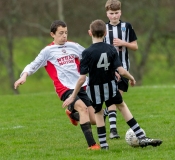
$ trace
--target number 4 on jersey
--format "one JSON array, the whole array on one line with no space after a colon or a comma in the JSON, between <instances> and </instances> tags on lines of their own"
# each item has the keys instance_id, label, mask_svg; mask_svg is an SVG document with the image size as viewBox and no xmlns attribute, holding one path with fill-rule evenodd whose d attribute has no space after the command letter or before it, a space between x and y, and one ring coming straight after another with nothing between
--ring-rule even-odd
<instances>
[{"instance_id":1,"label":"number 4 on jersey","mask_svg":"<svg viewBox=\"0 0 175 160\"><path fill-rule=\"evenodd\" d=\"M100 68L104 67L104 70L108 70L108 65L109 67L110 63L108 63L107 53L102 53L97 64L97 68Z\"/></svg>"}]
</instances>

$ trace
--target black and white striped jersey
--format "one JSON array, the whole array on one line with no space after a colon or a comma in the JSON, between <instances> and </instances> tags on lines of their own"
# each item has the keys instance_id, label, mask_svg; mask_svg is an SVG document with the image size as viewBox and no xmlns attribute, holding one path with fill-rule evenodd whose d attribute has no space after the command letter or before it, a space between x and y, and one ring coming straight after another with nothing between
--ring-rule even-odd
<instances>
[{"instance_id":1,"label":"black and white striped jersey","mask_svg":"<svg viewBox=\"0 0 175 160\"><path fill-rule=\"evenodd\" d=\"M88 48L84 50L82 54L82 58L80 62L80 74L82 75L89 74L89 80L87 89L87 93L90 99L97 104L99 104L115 96L116 95L117 87L115 80L115 70L120 66L122 66L120 59L119 59L117 51L114 46L107 44L103 42L98 42L100 43L95 43L93 44Z\"/></svg>"},{"instance_id":2,"label":"black and white striped jersey","mask_svg":"<svg viewBox=\"0 0 175 160\"><path fill-rule=\"evenodd\" d=\"M126 22L119 21L121 22L115 26L111 25L110 22L106 23L107 34L105 38L104 37L104 42L108 44L113 44L113 40L114 38L118 38L127 42L132 42L136 40L137 40L137 38L135 32L130 23ZM116 48L119 54L120 59L122 63L122 66L127 70L129 70L130 66L130 64L128 50L126 47L122 46Z\"/></svg>"}]
</instances>

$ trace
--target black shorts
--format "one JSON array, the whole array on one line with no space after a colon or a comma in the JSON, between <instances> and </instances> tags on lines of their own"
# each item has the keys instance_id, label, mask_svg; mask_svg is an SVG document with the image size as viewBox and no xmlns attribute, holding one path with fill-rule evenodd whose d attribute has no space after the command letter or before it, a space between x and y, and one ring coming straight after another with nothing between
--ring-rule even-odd
<instances>
[{"instance_id":1,"label":"black shorts","mask_svg":"<svg viewBox=\"0 0 175 160\"><path fill-rule=\"evenodd\" d=\"M84 88L81 88L77 95L75 99L68 107L68 108L71 112L75 112L74 105L76 101L80 99L84 102L87 107L92 106L92 103L89 98ZM73 93L73 89L71 89L67 91L62 95L61 100L64 101Z\"/></svg>"},{"instance_id":2,"label":"black shorts","mask_svg":"<svg viewBox=\"0 0 175 160\"><path fill-rule=\"evenodd\" d=\"M114 104L121 104L123 101L122 97L119 91L117 91L116 96L115 96L110 99L106 101L105 102L106 107L108 107ZM99 112L100 111L101 111L103 104L104 103L98 104L96 104L92 103L93 108L95 109L95 113Z\"/></svg>"},{"instance_id":3,"label":"black shorts","mask_svg":"<svg viewBox=\"0 0 175 160\"><path fill-rule=\"evenodd\" d=\"M118 83L118 89L124 91L122 92L127 92L129 85L128 84L129 80L126 78L122 76L121 75L121 79Z\"/></svg>"}]
</instances>

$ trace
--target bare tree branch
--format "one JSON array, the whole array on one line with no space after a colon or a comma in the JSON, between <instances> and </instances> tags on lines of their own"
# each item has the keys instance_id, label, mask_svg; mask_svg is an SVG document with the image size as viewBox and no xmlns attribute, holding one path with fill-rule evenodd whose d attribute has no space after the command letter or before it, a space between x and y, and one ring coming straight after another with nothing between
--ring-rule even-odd
<instances>
[{"instance_id":1,"label":"bare tree branch","mask_svg":"<svg viewBox=\"0 0 175 160\"><path fill-rule=\"evenodd\" d=\"M41 25L37 23L27 22L23 22L23 24L28 25L26 26L37 28L44 32L45 33L49 33L49 29L48 29Z\"/></svg>"}]
</instances>

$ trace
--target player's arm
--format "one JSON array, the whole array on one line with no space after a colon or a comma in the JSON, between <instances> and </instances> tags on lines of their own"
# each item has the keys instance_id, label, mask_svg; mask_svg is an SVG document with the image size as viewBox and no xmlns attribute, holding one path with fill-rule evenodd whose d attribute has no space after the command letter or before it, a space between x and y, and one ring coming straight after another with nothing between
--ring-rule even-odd
<instances>
[{"instance_id":1,"label":"player's arm","mask_svg":"<svg viewBox=\"0 0 175 160\"><path fill-rule=\"evenodd\" d=\"M121 46L127 47L127 48L132 50L135 51L139 48L138 47L137 41L127 42L117 38L114 38L113 43L113 45L118 47Z\"/></svg>"},{"instance_id":2,"label":"player's arm","mask_svg":"<svg viewBox=\"0 0 175 160\"><path fill-rule=\"evenodd\" d=\"M126 78L130 80L131 87L132 85L133 87L136 83L136 82L133 76L126 70L122 67L118 67L117 69L120 75L121 75Z\"/></svg>"},{"instance_id":3,"label":"player's arm","mask_svg":"<svg viewBox=\"0 0 175 160\"><path fill-rule=\"evenodd\" d=\"M68 98L64 101L62 106L63 108L67 106L73 102L77 95L80 89L86 80L86 75L80 75L80 76L77 82L74 90L70 97Z\"/></svg>"},{"instance_id":4,"label":"player's arm","mask_svg":"<svg viewBox=\"0 0 175 160\"><path fill-rule=\"evenodd\" d=\"M47 60L47 52L43 49L38 55L35 59L34 61L33 61L25 67L21 74L19 79L14 83L14 89L17 89L18 86L24 84L26 82L27 76L29 76L33 74L40 68L46 65L47 63L46 64Z\"/></svg>"}]
</instances>

